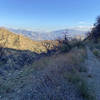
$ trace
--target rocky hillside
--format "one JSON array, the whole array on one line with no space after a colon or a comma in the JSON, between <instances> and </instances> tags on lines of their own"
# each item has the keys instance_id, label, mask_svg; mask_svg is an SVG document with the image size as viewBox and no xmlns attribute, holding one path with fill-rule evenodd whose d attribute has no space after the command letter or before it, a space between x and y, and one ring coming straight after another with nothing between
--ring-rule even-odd
<instances>
[{"instance_id":1,"label":"rocky hillside","mask_svg":"<svg viewBox=\"0 0 100 100\"><path fill-rule=\"evenodd\" d=\"M27 50L34 51L40 53L41 49L43 51L45 51L45 49L40 42L33 41L28 38L25 37L21 35L17 35L3 28L0 28L0 42L1 46L8 48L11 48L19 50Z\"/></svg>"},{"instance_id":2,"label":"rocky hillside","mask_svg":"<svg viewBox=\"0 0 100 100\"><path fill-rule=\"evenodd\" d=\"M49 45L50 49L51 48L53 44L51 43L55 43L56 46L57 42L52 41L54 42L48 41L44 41L40 42L38 41L34 41L22 35L18 35L11 32L4 28L0 28L0 45L1 47L10 48L18 50L29 50L37 53L46 52L46 48L47 49L44 45L45 44L43 43L48 44L48 42L49 42L50 47Z\"/></svg>"},{"instance_id":3,"label":"rocky hillside","mask_svg":"<svg viewBox=\"0 0 100 100\"><path fill-rule=\"evenodd\" d=\"M50 49L52 49L54 45L57 45L57 42L55 41L35 41L28 39L30 38L25 37L22 35L18 35L11 32L4 28L0 28L0 66L1 64L0 68L0 72L3 73L4 73L5 70L7 70L11 71L13 68L13 70L20 69L25 65L28 65L32 63L36 60L44 56L45 56L45 52L46 52Z\"/></svg>"}]
</instances>

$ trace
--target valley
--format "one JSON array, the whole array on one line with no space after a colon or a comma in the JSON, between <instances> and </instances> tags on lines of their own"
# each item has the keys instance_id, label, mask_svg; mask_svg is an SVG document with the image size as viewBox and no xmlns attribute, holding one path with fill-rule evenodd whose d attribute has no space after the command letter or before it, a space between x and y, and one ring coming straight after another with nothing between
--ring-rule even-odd
<instances>
[{"instance_id":1,"label":"valley","mask_svg":"<svg viewBox=\"0 0 100 100\"><path fill-rule=\"evenodd\" d=\"M0 100L100 100L100 0L0 0Z\"/></svg>"},{"instance_id":2,"label":"valley","mask_svg":"<svg viewBox=\"0 0 100 100\"><path fill-rule=\"evenodd\" d=\"M69 39L68 32L64 34L63 38L59 38L54 40L41 40L39 41L33 40L21 34L16 34L12 32L5 28L0 28L0 100L60 100L99 100L100 96L99 95L99 75L99 64L100 53L99 52L100 48L99 39L95 38L96 37L93 38L94 33L90 32L85 39L75 38L73 38Z\"/></svg>"}]
</instances>

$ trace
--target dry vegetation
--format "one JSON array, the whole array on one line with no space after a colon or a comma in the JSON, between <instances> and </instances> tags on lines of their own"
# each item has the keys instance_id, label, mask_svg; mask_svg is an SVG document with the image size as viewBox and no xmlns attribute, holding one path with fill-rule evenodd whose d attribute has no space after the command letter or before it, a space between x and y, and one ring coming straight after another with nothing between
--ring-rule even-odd
<instances>
[{"instance_id":1,"label":"dry vegetation","mask_svg":"<svg viewBox=\"0 0 100 100\"><path fill-rule=\"evenodd\" d=\"M100 40L98 40L98 43L94 43L93 40L87 42L88 45L87 45L91 50L95 56L99 59L100 59Z\"/></svg>"},{"instance_id":2,"label":"dry vegetation","mask_svg":"<svg viewBox=\"0 0 100 100\"><path fill-rule=\"evenodd\" d=\"M83 98L87 99L88 100L92 100L93 96L88 93L86 80L83 74L87 72L87 68L85 67L83 63L84 63L87 56L86 55L86 51L85 47L81 41L74 40L69 42L65 36L65 40L48 41L44 41L36 42L38 41L33 41L23 36L14 34L5 29L1 28L0 29L0 46L4 48L1 53L3 57L0 61L0 69L1 67L0 74L0 99L2 100L6 100L6 99L10 100L15 98L15 97L19 98L14 100L30 100L36 97L35 100L66 100L67 97L68 99L69 100L83 100ZM50 54L51 50L52 52L54 50L54 54ZM28 92L29 90L30 94L28 96ZM42 52L43 54L39 54ZM47 53L43 53L45 52L47 52ZM3 74L2 72L3 69Z\"/></svg>"},{"instance_id":3,"label":"dry vegetation","mask_svg":"<svg viewBox=\"0 0 100 100\"><path fill-rule=\"evenodd\" d=\"M34 81L32 77L43 77L41 76L46 77L47 83L48 83L50 79L53 83L53 91L57 92L56 94L52 94L51 98L55 98L58 100L57 93L58 95L62 93L61 90L58 92L56 91L58 87L57 84L59 84L59 80L60 81L62 85L59 86L59 90L61 87L62 90L64 83L63 82L63 81L68 82L71 84L74 84L74 87L77 87L80 94L80 98L82 96L87 99L90 100L92 100L89 95L87 91L87 87L84 79L83 78L81 73L85 72L88 70L82 64L85 60L86 56L86 52L85 49L81 48L81 49L74 48L76 49L73 49L68 53L59 54L46 57L43 58L39 60L34 62L32 65L28 66L23 66L25 67L21 70L14 73L13 72L11 73L12 77L10 77L2 84L1 85L0 93L5 93L8 94L12 93L12 91L16 91L22 89L20 90L24 90L25 86L30 85L31 87L32 83L34 86L34 82L36 79ZM43 95L45 95L46 98L44 98L50 100L50 98L46 97L48 94L49 96L51 95L50 91L49 94L45 93L45 92L40 95L42 96L39 96L40 91L42 91L42 90L46 84L43 80L44 80L44 78L39 82L41 83L42 81L44 85L40 87L40 90L38 92L38 96L40 100L44 97ZM65 98L66 97L63 93L63 97L62 96L58 97L62 99L61 100L66 100L62 98ZM50 83L47 87L49 90L49 88ZM65 86L64 86L65 89L67 87ZM46 91L48 90L43 90ZM72 89L71 91L73 91ZM3 95L5 94L1 94ZM53 100L55 99L51 99ZM7 83L9 84L6 84Z\"/></svg>"}]
</instances>

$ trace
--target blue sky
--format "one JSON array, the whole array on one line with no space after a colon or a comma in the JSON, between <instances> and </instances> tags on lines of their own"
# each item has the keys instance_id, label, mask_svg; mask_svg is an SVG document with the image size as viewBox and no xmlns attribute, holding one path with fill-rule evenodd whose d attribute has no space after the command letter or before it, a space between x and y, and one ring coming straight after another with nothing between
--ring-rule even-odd
<instances>
[{"instance_id":1,"label":"blue sky","mask_svg":"<svg viewBox=\"0 0 100 100\"><path fill-rule=\"evenodd\" d=\"M53 30L66 28L70 27L83 28L87 28L91 26L95 21L97 16L100 15L100 0L0 0L0 26L12 27L19 28L23 28L37 30L42 30L49 31Z\"/></svg>"}]
</instances>

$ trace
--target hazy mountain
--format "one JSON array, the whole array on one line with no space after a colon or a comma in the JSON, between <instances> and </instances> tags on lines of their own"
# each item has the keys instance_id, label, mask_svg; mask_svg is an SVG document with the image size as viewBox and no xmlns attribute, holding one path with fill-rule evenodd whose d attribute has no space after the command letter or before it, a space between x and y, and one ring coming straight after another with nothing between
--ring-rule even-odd
<instances>
[{"instance_id":1,"label":"hazy mountain","mask_svg":"<svg viewBox=\"0 0 100 100\"><path fill-rule=\"evenodd\" d=\"M64 35L64 33L67 33L68 35L68 37L84 37L86 32L87 31L83 31L71 29L66 29L60 30L49 32L38 32L25 30L19 29L9 29L10 31L18 34L21 34L30 38L34 40L53 40L58 38L62 38Z\"/></svg>"}]
</instances>

